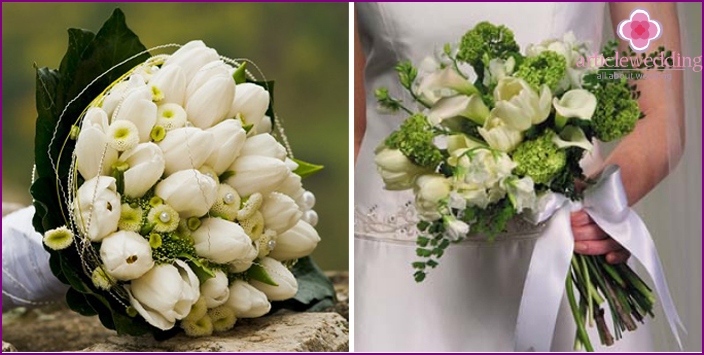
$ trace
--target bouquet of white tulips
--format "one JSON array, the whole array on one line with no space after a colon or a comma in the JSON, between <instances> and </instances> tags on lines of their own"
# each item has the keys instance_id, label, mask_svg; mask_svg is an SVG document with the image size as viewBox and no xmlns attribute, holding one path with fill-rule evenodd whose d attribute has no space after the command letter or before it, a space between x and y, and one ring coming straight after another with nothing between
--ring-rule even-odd
<instances>
[{"instance_id":1,"label":"bouquet of white tulips","mask_svg":"<svg viewBox=\"0 0 704 355\"><path fill-rule=\"evenodd\" d=\"M483 21L465 34L457 46L446 44L442 51L417 67L407 61L396 65L400 83L415 105L406 107L401 99L393 97L388 88L378 88L375 93L381 107L392 112L404 111L408 116L399 129L386 138L376 151L376 163L387 190L414 190L415 208L419 215L417 247L418 262L413 263L415 281L422 282L430 270L438 267L440 258L448 247L473 235L485 235L491 239L505 230L510 220L519 215L536 224L551 220L554 226L570 216L561 211L580 206L581 200L589 204L587 212L608 232L596 206L618 206L625 193L604 193L606 183L595 183L584 176L579 161L592 147L592 139L610 141L627 135L644 115L638 107L638 88L625 80L598 80L612 68L616 42L609 43L600 56L589 55L585 44L577 41L571 33L560 40L549 40L528 47L523 55L510 29ZM565 285L554 290L558 304L563 291L567 292L578 329L576 345L593 350L585 326L597 324L602 344L610 345L626 330L634 330L637 322L652 314L655 298L651 290L626 264L610 265L603 257L574 254L570 265L572 231L562 226L559 232L548 228L558 241L565 240L567 257L556 255L561 264L545 265L534 270L557 270L557 279L568 278ZM614 333L610 332L602 307L604 303L612 310ZM622 203L624 209L618 213L601 213L606 219L630 214L626 203ZM617 181L618 172L607 168L601 180ZM626 247L630 237L623 233L609 233ZM551 263L545 258L538 258L535 251L533 263ZM535 319L521 319L518 323L531 324ZM578 302L573 290L573 283L581 296ZM630 66L628 70L636 72L643 68ZM623 222L636 223L636 217ZM638 257L642 262L653 257ZM589 188L580 189L580 181ZM623 56L636 55L624 52Z\"/></svg>"},{"instance_id":2,"label":"bouquet of white tulips","mask_svg":"<svg viewBox=\"0 0 704 355\"><path fill-rule=\"evenodd\" d=\"M261 317L272 310L271 302L291 299L298 294L299 284L292 268L315 249L320 238L316 230L315 195L302 187L301 179L321 168L292 158L291 150L279 143L271 131L277 120L272 108L273 82L256 82L244 63L223 57L200 41L191 41L170 54L150 55L124 23L124 16L118 9L97 35L82 30L70 30L70 48L59 70L38 69L37 176L32 190L37 208L35 227L44 233L44 244L51 253L52 271L71 287L67 297L70 307L86 315L98 314L105 325L126 334L152 333L162 337L181 329L190 336L204 336L231 329L238 318ZM330 293L307 295L305 302L330 298ZM309 259L301 262L306 272L320 272ZM53 100L54 106L42 105Z\"/></svg>"}]
</instances>

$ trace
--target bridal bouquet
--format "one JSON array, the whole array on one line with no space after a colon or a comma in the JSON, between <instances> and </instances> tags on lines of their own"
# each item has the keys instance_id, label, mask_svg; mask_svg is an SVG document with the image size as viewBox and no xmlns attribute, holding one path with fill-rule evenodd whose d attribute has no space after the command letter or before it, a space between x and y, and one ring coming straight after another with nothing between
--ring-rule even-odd
<instances>
[{"instance_id":1,"label":"bridal bouquet","mask_svg":"<svg viewBox=\"0 0 704 355\"><path fill-rule=\"evenodd\" d=\"M401 86L408 91L415 105L406 105L386 88L378 88L375 93L381 108L393 111L404 111L408 116L399 129L386 138L376 151L376 163L387 190L414 190L415 208L420 218L418 225L417 254L421 259L413 264L415 281L422 282L450 245L477 233L493 237L505 230L510 220L519 215L535 223L544 221L566 202L583 200L584 195L595 182L585 177L579 163L583 156L592 149L592 140L611 141L626 136L644 115L639 108L637 87L625 80L598 80L614 63L609 61L616 49L616 42L608 43L601 56L588 57L586 45L577 41L570 32L561 40L549 40L528 47L522 54L510 28L482 22L465 34L457 46L445 45L440 53L416 67L408 61L399 63L396 68ZM610 265L603 257L573 254L565 287L578 329L576 344L593 350L584 324L597 325L601 343L609 345L621 337L621 331L636 329L636 324L652 313L655 298L646 283L626 264ZM610 331L604 316L603 306L611 308L614 334ZM627 71L636 72L641 68L630 65ZM574 286L580 294L579 301L575 297ZM473 71L477 80L468 79Z\"/></svg>"},{"instance_id":2,"label":"bridal bouquet","mask_svg":"<svg viewBox=\"0 0 704 355\"><path fill-rule=\"evenodd\" d=\"M79 30L70 30L69 50L58 70L37 69L37 179L32 188L36 208L35 227L44 234L44 243L51 256L52 270L59 279L71 286L66 298L71 308L85 315L99 315L103 324L121 334L166 336L182 329L190 336L205 336L231 329L238 318L256 318L271 312L272 302L291 299L302 293L298 309L330 297L329 284L307 257L321 240L316 230L315 195L304 189L300 180L321 168L292 158L291 153L270 132L277 121L271 105L273 82L256 82L243 63L223 57L200 41L190 41L171 54L150 55L124 23L124 16L118 9L97 34ZM303 274L310 285L298 284L298 278Z\"/></svg>"}]
</instances>

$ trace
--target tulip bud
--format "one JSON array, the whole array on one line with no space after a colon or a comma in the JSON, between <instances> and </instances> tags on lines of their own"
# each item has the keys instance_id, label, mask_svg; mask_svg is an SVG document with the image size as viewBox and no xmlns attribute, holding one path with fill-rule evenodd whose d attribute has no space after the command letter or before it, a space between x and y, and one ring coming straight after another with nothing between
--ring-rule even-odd
<instances>
[{"instance_id":1,"label":"tulip bud","mask_svg":"<svg viewBox=\"0 0 704 355\"><path fill-rule=\"evenodd\" d=\"M218 218L204 218L200 227L191 234L191 238L194 240L194 246L198 255L209 259L214 262L223 264L246 257L253 248L251 241L242 228L238 224Z\"/></svg>"},{"instance_id":2,"label":"tulip bud","mask_svg":"<svg viewBox=\"0 0 704 355\"><path fill-rule=\"evenodd\" d=\"M255 135L262 134L271 133L272 129L272 118L266 115L259 121L259 123L252 128L253 134Z\"/></svg>"},{"instance_id":3,"label":"tulip bud","mask_svg":"<svg viewBox=\"0 0 704 355\"><path fill-rule=\"evenodd\" d=\"M186 91L186 97L191 97L200 88L208 82L212 78L218 76L226 76L231 77L230 71L232 68L221 60L216 60L206 64L197 71L192 80L188 83Z\"/></svg>"},{"instance_id":4,"label":"tulip bud","mask_svg":"<svg viewBox=\"0 0 704 355\"><path fill-rule=\"evenodd\" d=\"M73 206L75 215L76 222L80 230L92 241L100 241L107 236L116 230L120 219L121 211L121 204L120 197L116 191L116 181L114 178L105 176L97 176L95 178L85 181L77 191Z\"/></svg>"},{"instance_id":5,"label":"tulip bud","mask_svg":"<svg viewBox=\"0 0 704 355\"><path fill-rule=\"evenodd\" d=\"M108 123L107 114L101 108L91 108L87 112L83 120L83 124L76 143L75 149L77 169L86 181L98 175L109 175L113 165L117 158L119 153L109 146L106 134L108 127Z\"/></svg>"},{"instance_id":6,"label":"tulip bud","mask_svg":"<svg viewBox=\"0 0 704 355\"><path fill-rule=\"evenodd\" d=\"M265 156L278 159L284 161L287 155L286 149L270 134L260 134L249 138L248 138L241 149L240 156L250 155L261 156Z\"/></svg>"},{"instance_id":7,"label":"tulip bud","mask_svg":"<svg viewBox=\"0 0 704 355\"><path fill-rule=\"evenodd\" d=\"M416 208L420 216L427 220L434 220L440 218L440 214L438 210L440 206L441 201L449 197L451 189L450 180L439 174L429 174L420 176L416 181L415 191L416 199Z\"/></svg>"},{"instance_id":8,"label":"tulip bud","mask_svg":"<svg viewBox=\"0 0 704 355\"><path fill-rule=\"evenodd\" d=\"M125 99L121 102L115 110L113 121L125 120L129 121L135 125L138 131L140 142L148 142L150 139L150 133L156 122L157 112L157 106L152 101L152 97L151 90L146 86L134 90L127 95Z\"/></svg>"},{"instance_id":9,"label":"tulip bud","mask_svg":"<svg viewBox=\"0 0 704 355\"><path fill-rule=\"evenodd\" d=\"M168 66L177 65L182 68L187 83L189 83L194 77L198 70L208 63L219 59L218 53L213 49L207 47L203 41L197 40L193 40L184 45L172 54L164 63L162 69Z\"/></svg>"},{"instance_id":10,"label":"tulip bud","mask_svg":"<svg viewBox=\"0 0 704 355\"><path fill-rule=\"evenodd\" d=\"M135 279L140 277L150 270L154 265L151 252L151 248L148 241L143 237L135 232L125 231L118 231L103 239L100 251L100 256L105 266L105 270L108 274L116 279L125 281Z\"/></svg>"},{"instance_id":11,"label":"tulip bud","mask_svg":"<svg viewBox=\"0 0 704 355\"><path fill-rule=\"evenodd\" d=\"M304 257L312 253L320 240L318 233L311 225L306 222L301 220L292 228L280 234L277 239L275 248L268 256L272 258L283 261L296 259Z\"/></svg>"},{"instance_id":12,"label":"tulip bud","mask_svg":"<svg viewBox=\"0 0 704 355\"><path fill-rule=\"evenodd\" d=\"M299 202L303 195L305 191L302 186L301 177L296 174L291 172L281 184L276 189L276 191L287 195L296 201L302 211L305 210Z\"/></svg>"},{"instance_id":13,"label":"tulip bud","mask_svg":"<svg viewBox=\"0 0 704 355\"><path fill-rule=\"evenodd\" d=\"M414 164L400 151L397 149L384 148L375 155L375 162L385 184L385 189L390 190L403 190L411 188L414 180L418 175L426 171L426 169Z\"/></svg>"},{"instance_id":14,"label":"tulip bud","mask_svg":"<svg viewBox=\"0 0 704 355\"><path fill-rule=\"evenodd\" d=\"M267 195L279 186L285 180L289 173L289 171L284 162L278 159L258 156L243 156L238 158L228 170L234 171L235 174L226 180L228 184L234 187L241 196L248 196L259 191L263 195Z\"/></svg>"},{"instance_id":15,"label":"tulip bud","mask_svg":"<svg viewBox=\"0 0 704 355\"><path fill-rule=\"evenodd\" d=\"M189 120L195 126L205 129L211 127L226 118L231 104L235 96L235 84L233 78L228 75L219 75L211 78L191 95L187 97L185 107Z\"/></svg>"},{"instance_id":16,"label":"tulip bud","mask_svg":"<svg viewBox=\"0 0 704 355\"><path fill-rule=\"evenodd\" d=\"M113 86L103 100L101 107L107 113L108 117L113 118L114 111L119 105L126 98L129 93L138 88L143 87L146 85L144 76L137 74L132 74L128 80L120 82Z\"/></svg>"},{"instance_id":17,"label":"tulip bud","mask_svg":"<svg viewBox=\"0 0 704 355\"><path fill-rule=\"evenodd\" d=\"M125 163L130 167L124 173L124 193L127 197L134 198L142 197L148 190L152 188L161 177L164 171L165 163L161 149L156 144L150 142L140 144L134 148L123 153L118 161Z\"/></svg>"},{"instance_id":18,"label":"tulip bud","mask_svg":"<svg viewBox=\"0 0 704 355\"><path fill-rule=\"evenodd\" d=\"M217 196L217 185L214 180L204 175L196 170L183 170L171 175L156 185L155 194L161 198L178 212L183 219L194 216L199 217L205 215L213 204Z\"/></svg>"},{"instance_id":19,"label":"tulip bud","mask_svg":"<svg viewBox=\"0 0 704 355\"><path fill-rule=\"evenodd\" d=\"M270 101L269 93L261 86L251 83L243 83L236 86L237 94L233 100L229 111L226 117L238 117L243 121L245 125L252 125L256 128L262 120L268 108Z\"/></svg>"},{"instance_id":20,"label":"tulip bud","mask_svg":"<svg viewBox=\"0 0 704 355\"><path fill-rule=\"evenodd\" d=\"M255 248L251 248L246 256L233 261L228 265L230 266L229 271L233 273L238 273L243 272L247 270L252 266L253 262L258 256L258 252Z\"/></svg>"},{"instance_id":21,"label":"tulip bud","mask_svg":"<svg viewBox=\"0 0 704 355\"><path fill-rule=\"evenodd\" d=\"M266 295L245 281L239 280L235 280L230 286L229 290L230 296L225 305L232 309L235 313L236 317L241 318L255 318L260 317L266 314L270 311L271 307Z\"/></svg>"},{"instance_id":22,"label":"tulip bud","mask_svg":"<svg viewBox=\"0 0 704 355\"><path fill-rule=\"evenodd\" d=\"M186 127L170 130L166 136L158 145L164 153L165 165L165 174L170 175L178 171L188 169L199 169L205 162L215 148L216 144L213 138L213 134L194 127Z\"/></svg>"},{"instance_id":23,"label":"tulip bud","mask_svg":"<svg viewBox=\"0 0 704 355\"><path fill-rule=\"evenodd\" d=\"M228 279L226 274L220 270L215 270L215 276L206 280L200 287L200 291L201 295L205 300L207 308L213 308L224 304L228 299L230 291L228 287Z\"/></svg>"},{"instance_id":24,"label":"tulip bud","mask_svg":"<svg viewBox=\"0 0 704 355\"><path fill-rule=\"evenodd\" d=\"M265 227L274 230L278 234L282 233L295 225L301 217L302 213L293 199L286 195L276 192L272 192L265 199L260 210L264 218Z\"/></svg>"},{"instance_id":25,"label":"tulip bud","mask_svg":"<svg viewBox=\"0 0 704 355\"><path fill-rule=\"evenodd\" d=\"M241 151L245 143L247 132L243 129L240 121L231 119L227 119L208 129L207 132L211 132L218 147L212 151L205 163L213 168L214 171L219 175L226 171L232 164L237 157L241 155Z\"/></svg>"},{"instance_id":26,"label":"tulip bud","mask_svg":"<svg viewBox=\"0 0 704 355\"><path fill-rule=\"evenodd\" d=\"M170 66L165 66L153 75L148 85L152 92L152 100L161 104L172 103L182 106L184 103L186 87L186 79L182 69L179 66L174 65Z\"/></svg>"},{"instance_id":27,"label":"tulip bud","mask_svg":"<svg viewBox=\"0 0 704 355\"><path fill-rule=\"evenodd\" d=\"M155 266L140 278L131 281L131 285L126 287L130 298L130 303L148 323L162 330L172 329L176 321L185 318L191 309L192 305L196 303L200 296L198 278L186 263L178 259L172 264L161 264Z\"/></svg>"},{"instance_id":28,"label":"tulip bud","mask_svg":"<svg viewBox=\"0 0 704 355\"><path fill-rule=\"evenodd\" d=\"M263 268L277 286L270 285L256 280L251 280L250 282L252 286L266 294L267 298L272 301L279 301L288 299L294 297L298 290L298 284L293 274L282 264L278 261L270 257L266 257L259 262Z\"/></svg>"}]
</instances>

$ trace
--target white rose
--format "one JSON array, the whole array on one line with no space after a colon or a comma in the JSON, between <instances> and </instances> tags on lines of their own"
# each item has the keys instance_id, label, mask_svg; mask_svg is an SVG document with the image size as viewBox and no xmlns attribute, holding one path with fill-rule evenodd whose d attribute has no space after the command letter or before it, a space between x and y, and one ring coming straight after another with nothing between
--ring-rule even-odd
<instances>
[{"instance_id":1,"label":"white rose","mask_svg":"<svg viewBox=\"0 0 704 355\"><path fill-rule=\"evenodd\" d=\"M507 126L520 131L524 131L528 129L532 126L543 122L548 116L551 110L551 101L552 95L549 88L544 84L539 95L522 79L511 77L505 77L499 81L497 86L494 91L494 95L496 106L492 111L492 116L500 118Z\"/></svg>"},{"instance_id":2,"label":"white rose","mask_svg":"<svg viewBox=\"0 0 704 355\"><path fill-rule=\"evenodd\" d=\"M209 166L219 175L226 171L232 164L236 158L240 155L246 140L246 133L239 120L227 119L208 129L207 131L212 133L214 140L217 144L217 148L213 150L205 162L205 164Z\"/></svg>"},{"instance_id":3,"label":"white rose","mask_svg":"<svg viewBox=\"0 0 704 355\"><path fill-rule=\"evenodd\" d=\"M272 301L279 301L288 299L293 297L296 295L298 288L297 282L293 274L282 264L278 261L269 257L265 257L259 262L263 268L278 286L269 285L256 280L251 280L250 282L252 286L266 294L267 298Z\"/></svg>"},{"instance_id":4,"label":"white rose","mask_svg":"<svg viewBox=\"0 0 704 355\"><path fill-rule=\"evenodd\" d=\"M252 125L256 128L262 120L269 106L270 100L269 93L261 86L251 83L242 83L235 86L237 94L231 104L227 117L238 117L243 120L244 125Z\"/></svg>"},{"instance_id":5,"label":"white rose","mask_svg":"<svg viewBox=\"0 0 704 355\"><path fill-rule=\"evenodd\" d=\"M253 248L251 240L240 226L236 223L218 218L204 218L199 228L192 232L191 236L194 241L194 246L198 255L209 259L217 263L223 264L247 257Z\"/></svg>"},{"instance_id":6,"label":"white rose","mask_svg":"<svg viewBox=\"0 0 704 355\"><path fill-rule=\"evenodd\" d=\"M268 256L272 258L280 261L291 260L301 258L311 254L321 240L317 231L311 225L306 222L301 220L294 227L289 229L278 236L276 241L276 245L273 251Z\"/></svg>"},{"instance_id":7,"label":"white rose","mask_svg":"<svg viewBox=\"0 0 704 355\"><path fill-rule=\"evenodd\" d=\"M228 279L226 274L220 270L215 270L215 277L208 278L200 287L200 291L201 295L205 300L207 308L214 308L223 304L228 300L230 293L228 286Z\"/></svg>"},{"instance_id":8,"label":"white rose","mask_svg":"<svg viewBox=\"0 0 704 355\"><path fill-rule=\"evenodd\" d=\"M265 227L273 230L278 234L282 233L295 225L301 217L302 213L294 200L290 197L284 194L276 192L272 192L265 198L260 210L264 218Z\"/></svg>"},{"instance_id":9,"label":"white rose","mask_svg":"<svg viewBox=\"0 0 704 355\"><path fill-rule=\"evenodd\" d=\"M125 231L118 231L103 239L101 244L100 255L102 261L105 266L105 271L116 279L125 281L135 279L140 277L150 270L154 265L152 257L150 244L145 238L135 232Z\"/></svg>"},{"instance_id":10,"label":"white rose","mask_svg":"<svg viewBox=\"0 0 704 355\"><path fill-rule=\"evenodd\" d=\"M234 176L230 177L226 182L237 190L241 196L248 196L256 192L266 195L278 188L287 177L290 172L284 162L279 159L259 156L239 156L228 170L234 171Z\"/></svg>"},{"instance_id":11,"label":"white rose","mask_svg":"<svg viewBox=\"0 0 704 355\"><path fill-rule=\"evenodd\" d=\"M172 54L164 63L162 68L173 65L177 65L182 68L187 82L191 81L199 70L206 64L219 59L218 53L213 49L207 47L203 41L197 40L193 40L184 45Z\"/></svg>"},{"instance_id":12,"label":"white rose","mask_svg":"<svg viewBox=\"0 0 704 355\"><path fill-rule=\"evenodd\" d=\"M243 156L248 155L265 156L275 158L283 161L286 159L287 153L285 147L278 142L271 134L258 134L247 139L240 153Z\"/></svg>"},{"instance_id":13,"label":"white rose","mask_svg":"<svg viewBox=\"0 0 704 355\"><path fill-rule=\"evenodd\" d=\"M91 108L87 112L83 120L83 124L76 143L75 149L77 169L83 178L87 180L91 179L98 175L109 175L118 156L118 152L112 148L108 146L108 140L106 134L109 126L106 112L99 108Z\"/></svg>"},{"instance_id":14,"label":"white rose","mask_svg":"<svg viewBox=\"0 0 704 355\"><path fill-rule=\"evenodd\" d=\"M124 173L124 194L128 197L135 198L142 197L161 177L164 171L165 163L161 149L155 143L143 143L132 149L123 153L120 157L118 161L127 163L129 167Z\"/></svg>"},{"instance_id":15,"label":"white rose","mask_svg":"<svg viewBox=\"0 0 704 355\"><path fill-rule=\"evenodd\" d=\"M390 190L403 190L412 188L415 178L428 170L413 163L398 149L383 148L377 151L375 158L375 162L378 170L385 184L385 189Z\"/></svg>"},{"instance_id":16,"label":"white rose","mask_svg":"<svg viewBox=\"0 0 704 355\"><path fill-rule=\"evenodd\" d=\"M194 216L199 217L205 215L214 203L217 197L217 191L218 185L215 180L203 174L197 170L193 169L189 170L183 170L171 175L157 184L155 190L155 194L161 198L178 212L182 218L186 218Z\"/></svg>"},{"instance_id":17,"label":"white rose","mask_svg":"<svg viewBox=\"0 0 704 355\"><path fill-rule=\"evenodd\" d=\"M176 65L172 65L170 66L165 66L154 74L150 80L148 86L151 88L153 101L159 102L159 104L172 103L182 106L184 105L185 94L186 90L186 78L181 67Z\"/></svg>"},{"instance_id":18,"label":"white rose","mask_svg":"<svg viewBox=\"0 0 704 355\"><path fill-rule=\"evenodd\" d=\"M189 120L194 126L205 129L211 127L226 118L232 102L235 97L235 83L233 78L226 74L212 77L199 88L191 95L186 98L185 108Z\"/></svg>"},{"instance_id":19,"label":"white rose","mask_svg":"<svg viewBox=\"0 0 704 355\"><path fill-rule=\"evenodd\" d=\"M165 174L170 175L178 171L188 169L199 169L205 162L217 147L217 142L214 141L213 133L194 127L185 127L171 130L167 133L165 137L158 145L164 153L165 165Z\"/></svg>"},{"instance_id":20,"label":"white rose","mask_svg":"<svg viewBox=\"0 0 704 355\"><path fill-rule=\"evenodd\" d=\"M121 201L119 196L116 191L116 179L106 176L97 176L84 182L78 190L73 205L76 221L80 229L87 237L93 241L100 241L117 229L121 213Z\"/></svg>"},{"instance_id":21,"label":"white rose","mask_svg":"<svg viewBox=\"0 0 704 355\"><path fill-rule=\"evenodd\" d=\"M234 311L237 318L255 318L260 317L268 313L271 309L271 305L265 294L246 282L241 280L235 280L230 287L230 296L226 303L226 305Z\"/></svg>"}]
</instances>

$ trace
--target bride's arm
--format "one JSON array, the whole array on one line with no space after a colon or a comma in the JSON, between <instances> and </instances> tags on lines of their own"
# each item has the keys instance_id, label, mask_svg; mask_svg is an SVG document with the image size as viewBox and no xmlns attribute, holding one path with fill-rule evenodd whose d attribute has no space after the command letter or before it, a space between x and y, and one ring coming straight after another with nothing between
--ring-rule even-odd
<instances>
[{"instance_id":1,"label":"bride's arm","mask_svg":"<svg viewBox=\"0 0 704 355\"><path fill-rule=\"evenodd\" d=\"M616 164L620 166L623 181L630 206L635 204L659 183L679 161L683 153L685 136L684 121L682 71L670 70L662 73L669 76L670 80L658 76L638 81L637 85L641 93L639 104L646 116L637 123L635 130L621 141L611 155L605 160L604 165ZM680 53L679 25L675 3L610 3L611 20L615 29L623 19L628 19L632 11L637 8L644 9L662 25L662 36L651 43L649 48L653 50L662 45L673 52ZM624 262L628 257L628 253L617 243L606 235L584 212L580 211L572 215L573 233L575 237L575 251L582 254L597 255L606 254L607 260L613 263ZM621 41L620 50L627 50L628 42Z\"/></svg>"},{"instance_id":2,"label":"bride's arm","mask_svg":"<svg viewBox=\"0 0 704 355\"><path fill-rule=\"evenodd\" d=\"M354 56L354 150L354 155L355 163L363 139L366 128L366 97L364 85L364 72L365 60L361 45L357 28L356 12L355 11Z\"/></svg>"}]
</instances>

